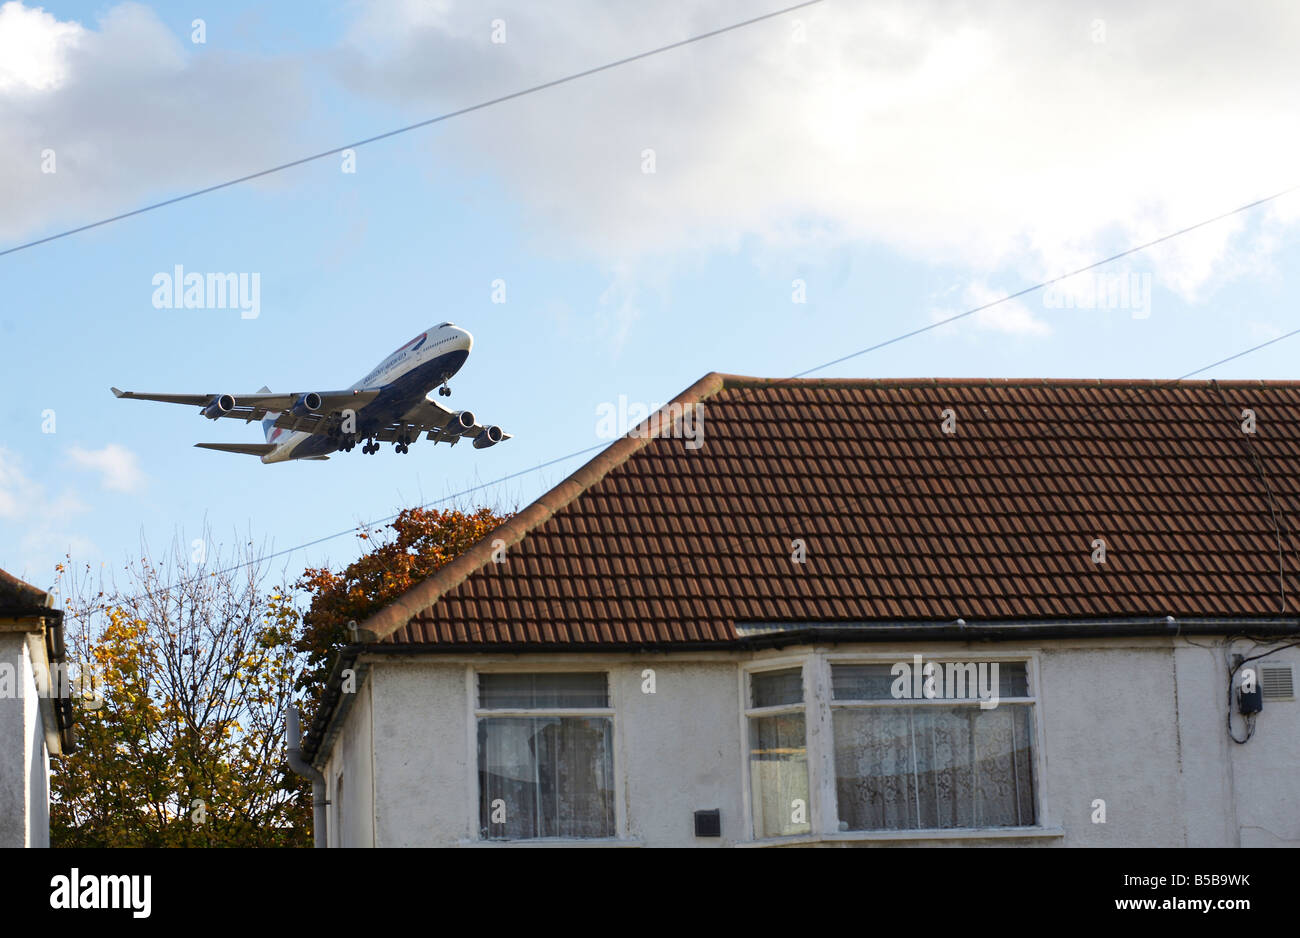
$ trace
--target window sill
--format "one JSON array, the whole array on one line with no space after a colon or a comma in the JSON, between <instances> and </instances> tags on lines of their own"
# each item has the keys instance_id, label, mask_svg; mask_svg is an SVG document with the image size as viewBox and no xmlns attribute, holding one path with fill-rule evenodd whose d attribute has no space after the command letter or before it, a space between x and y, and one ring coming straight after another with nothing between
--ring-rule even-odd
<instances>
[{"instance_id":1,"label":"window sill","mask_svg":"<svg viewBox=\"0 0 1300 938\"><path fill-rule=\"evenodd\" d=\"M534 848L584 848L588 847L599 848L644 847L644 840L628 838L530 838L517 840L480 840L462 839L457 842L457 847L476 848L515 848L519 847Z\"/></svg>"},{"instance_id":2,"label":"window sill","mask_svg":"<svg viewBox=\"0 0 1300 938\"><path fill-rule=\"evenodd\" d=\"M1022 828L913 830L903 831L868 831L807 834L738 842L736 847L763 847L825 843L858 842L936 841L949 840L1001 840L1038 838L1047 839L1064 837L1064 828L1024 827Z\"/></svg>"}]
</instances>

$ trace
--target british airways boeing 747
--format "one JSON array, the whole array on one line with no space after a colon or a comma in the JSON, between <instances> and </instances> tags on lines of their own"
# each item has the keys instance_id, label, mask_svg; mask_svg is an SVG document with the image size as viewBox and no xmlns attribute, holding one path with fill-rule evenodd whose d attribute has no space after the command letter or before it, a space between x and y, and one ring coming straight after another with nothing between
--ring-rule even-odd
<instances>
[{"instance_id":1,"label":"british airways boeing 747","mask_svg":"<svg viewBox=\"0 0 1300 938\"><path fill-rule=\"evenodd\" d=\"M300 459L327 459L330 452L351 451L357 442L364 440L362 452L377 453L381 442L392 442L397 453L405 453L422 432L430 441L454 444L468 436L476 448L486 448L511 437L495 425L479 425L472 411L452 411L427 397L435 386L442 396L450 396L449 379L459 371L469 356L473 341L469 332L448 322L425 331L395 351L361 380L346 390L276 394L265 388L254 394L154 394L111 389L117 397L199 406L201 415L210 419L239 418L247 423L260 419L265 433L265 443L197 443L196 447L259 456L264 464Z\"/></svg>"}]
</instances>

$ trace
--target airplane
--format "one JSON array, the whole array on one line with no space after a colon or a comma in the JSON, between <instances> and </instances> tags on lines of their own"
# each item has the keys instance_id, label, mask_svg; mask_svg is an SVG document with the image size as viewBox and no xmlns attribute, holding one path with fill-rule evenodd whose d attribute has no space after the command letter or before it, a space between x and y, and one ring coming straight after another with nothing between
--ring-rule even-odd
<instances>
[{"instance_id":1,"label":"airplane","mask_svg":"<svg viewBox=\"0 0 1300 938\"><path fill-rule=\"evenodd\" d=\"M450 396L449 379L465 365L474 341L469 332L446 321L421 333L385 358L377 367L350 388L335 391L272 393L265 386L257 393L235 396L227 393L187 394L152 394L110 388L116 397L198 406L202 415L210 419L237 418L249 423L260 419L265 433L265 443L196 443L196 447L239 454L256 455L266 464L302 459L323 460L335 451L350 452L358 441L365 439L362 452L374 455L382 442L392 442L397 453L409 453L409 446L424 432L428 440L454 445L462 438L471 437L475 448L487 448L512 437L495 425L480 425L471 410L451 411L427 396L435 386L441 396Z\"/></svg>"}]
</instances>

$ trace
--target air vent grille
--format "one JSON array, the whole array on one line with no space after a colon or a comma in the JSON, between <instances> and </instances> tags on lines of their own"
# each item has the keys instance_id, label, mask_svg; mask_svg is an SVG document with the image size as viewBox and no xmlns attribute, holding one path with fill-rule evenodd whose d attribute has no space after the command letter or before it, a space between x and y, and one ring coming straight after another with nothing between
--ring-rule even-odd
<instances>
[{"instance_id":1,"label":"air vent grille","mask_svg":"<svg viewBox=\"0 0 1300 938\"><path fill-rule=\"evenodd\" d=\"M1294 700L1294 673L1292 665L1260 665L1260 683L1264 699L1269 700Z\"/></svg>"}]
</instances>

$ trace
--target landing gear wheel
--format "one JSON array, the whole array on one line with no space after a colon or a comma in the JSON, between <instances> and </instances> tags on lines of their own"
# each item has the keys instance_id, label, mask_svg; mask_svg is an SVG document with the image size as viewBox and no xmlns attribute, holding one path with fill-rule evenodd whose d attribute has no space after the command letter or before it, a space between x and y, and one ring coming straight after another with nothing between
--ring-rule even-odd
<instances>
[{"instance_id":1,"label":"landing gear wheel","mask_svg":"<svg viewBox=\"0 0 1300 938\"><path fill-rule=\"evenodd\" d=\"M440 396L451 396L451 389L444 384L443 386L439 388L438 392Z\"/></svg>"}]
</instances>

